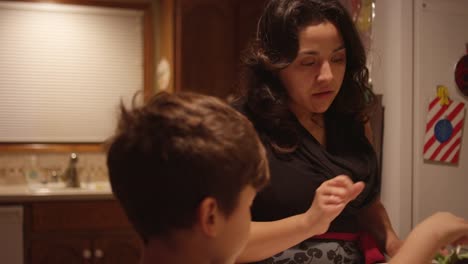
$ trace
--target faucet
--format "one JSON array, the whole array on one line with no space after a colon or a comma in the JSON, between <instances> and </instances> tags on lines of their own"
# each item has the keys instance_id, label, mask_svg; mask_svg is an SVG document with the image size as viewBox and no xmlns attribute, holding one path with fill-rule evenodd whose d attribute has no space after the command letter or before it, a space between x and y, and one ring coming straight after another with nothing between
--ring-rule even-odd
<instances>
[{"instance_id":1,"label":"faucet","mask_svg":"<svg viewBox=\"0 0 468 264\"><path fill-rule=\"evenodd\" d=\"M76 165L78 161L78 157L76 153L71 153L69 163L67 168L64 173L63 173L61 178L65 183L66 187L78 188L80 185L77 168L76 169Z\"/></svg>"}]
</instances>

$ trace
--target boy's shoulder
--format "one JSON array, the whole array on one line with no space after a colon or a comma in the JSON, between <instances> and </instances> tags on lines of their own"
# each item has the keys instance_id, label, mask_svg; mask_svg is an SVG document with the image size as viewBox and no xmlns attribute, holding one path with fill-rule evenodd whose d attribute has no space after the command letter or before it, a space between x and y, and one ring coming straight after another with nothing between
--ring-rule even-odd
<instances>
[{"instance_id":1,"label":"boy's shoulder","mask_svg":"<svg viewBox=\"0 0 468 264\"><path fill-rule=\"evenodd\" d=\"M242 98L239 98L229 103L231 107L232 107L239 112L246 116L247 116L247 108L246 99Z\"/></svg>"}]
</instances>

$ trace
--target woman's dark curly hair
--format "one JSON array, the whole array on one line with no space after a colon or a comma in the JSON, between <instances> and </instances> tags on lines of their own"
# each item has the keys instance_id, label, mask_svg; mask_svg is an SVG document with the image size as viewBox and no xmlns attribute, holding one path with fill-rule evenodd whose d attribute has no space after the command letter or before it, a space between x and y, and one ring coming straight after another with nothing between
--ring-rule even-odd
<instances>
[{"instance_id":1,"label":"woman's dark curly hair","mask_svg":"<svg viewBox=\"0 0 468 264\"><path fill-rule=\"evenodd\" d=\"M275 149L281 152L293 152L299 142L298 129L293 114L287 106L288 95L286 91L278 77L278 71L288 66L296 58L299 46L298 33L300 29L312 23L329 22L335 25L343 39L346 50L346 70L341 90L325 114L327 119L336 119L345 116L361 124L367 120L368 113L374 101L374 95L370 88L368 80L369 74L366 65L366 53L358 32L351 18L345 8L336 0L270 0L258 22L257 35L244 55L242 62L242 73L239 88L239 96L245 100L245 110L259 129L267 135L268 140Z\"/></svg>"}]
</instances>

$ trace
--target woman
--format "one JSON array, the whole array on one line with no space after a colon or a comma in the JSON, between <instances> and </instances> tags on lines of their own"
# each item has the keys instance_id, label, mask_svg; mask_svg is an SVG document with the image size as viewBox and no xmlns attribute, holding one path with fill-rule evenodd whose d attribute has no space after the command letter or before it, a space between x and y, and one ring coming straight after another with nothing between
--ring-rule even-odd
<instances>
[{"instance_id":1,"label":"woman","mask_svg":"<svg viewBox=\"0 0 468 264\"><path fill-rule=\"evenodd\" d=\"M240 84L241 99L236 106L253 122L268 152L271 175L271 184L258 194L252 206L252 230L247 247L238 260L239 262L282 263L371 263L384 261L383 252L393 257L402 243L393 230L386 211L379 199L380 185L376 155L368 139L370 137L368 119L374 96L369 87L365 52L357 31L349 15L340 3L334 0L270 0L258 23L257 36L243 62L244 74ZM341 174L348 175L354 182L363 181L366 185L363 191L336 218L324 219L322 214L312 214L310 205L319 191L321 184ZM300 219L307 213L306 228ZM313 225L314 221L322 223L319 227Z\"/></svg>"}]
</instances>

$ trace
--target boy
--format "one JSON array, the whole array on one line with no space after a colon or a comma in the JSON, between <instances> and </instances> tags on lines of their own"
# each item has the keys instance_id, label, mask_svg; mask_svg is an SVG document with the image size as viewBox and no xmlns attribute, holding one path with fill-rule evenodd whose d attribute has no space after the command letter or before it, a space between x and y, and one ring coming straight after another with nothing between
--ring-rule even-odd
<instances>
[{"instance_id":1,"label":"boy","mask_svg":"<svg viewBox=\"0 0 468 264\"><path fill-rule=\"evenodd\" d=\"M144 106L130 110L121 107L121 116L116 134L109 147L107 163L113 192L122 205L129 219L145 243L142 263L233 263L247 242L250 226L250 206L257 191L269 181L269 171L264 149L251 123L241 114L220 100L212 97L190 93L171 94L163 93L155 96ZM311 208L322 212L326 223L343 209L347 202L355 198L362 188L362 183L353 184L346 175L327 181L317 196Z\"/></svg>"},{"instance_id":2,"label":"boy","mask_svg":"<svg viewBox=\"0 0 468 264\"><path fill-rule=\"evenodd\" d=\"M113 191L125 210L129 219L145 243L143 263L232 263L243 248L250 228L250 205L258 189L265 185L269 178L268 166L262 146L252 126L239 114L217 99L200 95L180 93L176 95L166 94L158 94L148 102L145 106L128 111L122 107L122 112L117 131L109 149L107 162Z\"/></svg>"}]
</instances>

